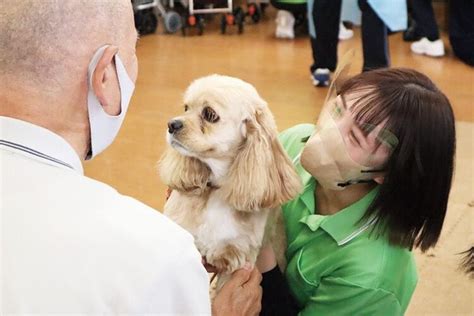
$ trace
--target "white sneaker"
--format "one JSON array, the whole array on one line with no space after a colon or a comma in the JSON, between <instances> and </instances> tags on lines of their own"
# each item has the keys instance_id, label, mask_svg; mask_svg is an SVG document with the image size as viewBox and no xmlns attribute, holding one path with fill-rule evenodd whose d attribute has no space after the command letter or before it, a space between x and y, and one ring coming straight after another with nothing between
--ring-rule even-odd
<instances>
[{"instance_id":1,"label":"white sneaker","mask_svg":"<svg viewBox=\"0 0 474 316\"><path fill-rule=\"evenodd\" d=\"M445 55L444 45L441 39L436 40L434 41L430 41L425 37L422 38L422 39L411 44L411 51L417 54L423 54L434 57L440 57Z\"/></svg>"},{"instance_id":2,"label":"white sneaker","mask_svg":"<svg viewBox=\"0 0 474 316\"><path fill-rule=\"evenodd\" d=\"M276 32L275 34L277 38L285 38L292 39L295 37L294 32L294 27L295 19L292 13L283 10L279 10L277 14L277 17L275 21L277 25L276 28Z\"/></svg>"},{"instance_id":3,"label":"white sneaker","mask_svg":"<svg viewBox=\"0 0 474 316\"><path fill-rule=\"evenodd\" d=\"M352 38L354 34L352 30L346 28L342 22L341 21L339 28L339 32L338 36L339 40L346 40Z\"/></svg>"}]
</instances>

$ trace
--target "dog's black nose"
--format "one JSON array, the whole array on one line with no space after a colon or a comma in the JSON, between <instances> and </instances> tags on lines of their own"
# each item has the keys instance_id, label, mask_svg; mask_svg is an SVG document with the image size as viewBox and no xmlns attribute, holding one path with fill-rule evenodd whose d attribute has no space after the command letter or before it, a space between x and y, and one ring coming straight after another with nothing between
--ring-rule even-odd
<instances>
[{"instance_id":1,"label":"dog's black nose","mask_svg":"<svg viewBox=\"0 0 474 316\"><path fill-rule=\"evenodd\" d=\"M173 120L169 122L168 123L168 131L171 135L172 134L178 131L183 128L183 124L182 121L178 120Z\"/></svg>"}]
</instances>

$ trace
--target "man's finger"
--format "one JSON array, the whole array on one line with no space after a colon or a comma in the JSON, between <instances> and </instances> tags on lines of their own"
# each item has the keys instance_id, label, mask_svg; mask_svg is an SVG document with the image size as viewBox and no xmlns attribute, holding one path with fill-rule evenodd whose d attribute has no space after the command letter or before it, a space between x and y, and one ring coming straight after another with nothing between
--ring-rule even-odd
<instances>
[{"instance_id":1,"label":"man's finger","mask_svg":"<svg viewBox=\"0 0 474 316\"><path fill-rule=\"evenodd\" d=\"M246 283L247 283L251 275L251 271L246 269L240 269L235 271L232 275L231 279L225 284L234 287L241 286Z\"/></svg>"},{"instance_id":2,"label":"man's finger","mask_svg":"<svg viewBox=\"0 0 474 316\"><path fill-rule=\"evenodd\" d=\"M246 286L255 286L260 284L262 280L262 275L257 268L254 268L251 272L248 280L245 285Z\"/></svg>"},{"instance_id":3,"label":"man's finger","mask_svg":"<svg viewBox=\"0 0 474 316\"><path fill-rule=\"evenodd\" d=\"M215 267L211 265L206 263L205 265L204 263L204 266L207 272L210 273L219 273L218 269Z\"/></svg>"}]
</instances>

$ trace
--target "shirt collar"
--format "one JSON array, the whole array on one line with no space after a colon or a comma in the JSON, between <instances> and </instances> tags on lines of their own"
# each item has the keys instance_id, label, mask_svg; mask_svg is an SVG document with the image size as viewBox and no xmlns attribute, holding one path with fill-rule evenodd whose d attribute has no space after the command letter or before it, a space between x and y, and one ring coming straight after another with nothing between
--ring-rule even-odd
<instances>
[{"instance_id":1,"label":"shirt collar","mask_svg":"<svg viewBox=\"0 0 474 316\"><path fill-rule=\"evenodd\" d=\"M69 168L73 169L83 175L83 168L80 160L76 152L68 142L60 136L44 128L25 121L7 117L0 116L0 145L8 149L45 163L65 168Z\"/></svg>"},{"instance_id":2,"label":"shirt collar","mask_svg":"<svg viewBox=\"0 0 474 316\"><path fill-rule=\"evenodd\" d=\"M313 232L320 228L327 232L340 246L345 244L356 237L375 223L375 218L371 218L366 221L360 221L364 216L366 211L379 191L379 186L373 189L362 198L356 202L342 210L332 215L322 215L311 213L302 217L299 222L306 224ZM308 181L302 194L301 199L308 208L308 210L315 210L314 191L316 184L316 182L313 177L313 180Z\"/></svg>"}]
</instances>

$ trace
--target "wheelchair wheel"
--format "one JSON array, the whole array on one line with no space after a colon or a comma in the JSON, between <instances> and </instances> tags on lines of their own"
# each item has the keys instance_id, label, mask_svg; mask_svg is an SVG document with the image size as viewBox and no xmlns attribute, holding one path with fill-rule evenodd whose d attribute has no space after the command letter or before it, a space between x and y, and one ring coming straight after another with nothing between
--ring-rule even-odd
<instances>
[{"instance_id":1,"label":"wheelchair wheel","mask_svg":"<svg viewBox=\"0 0 474 316\"><path fill-rule=\"evenodd\" d=\"M156 30L158 26L158 20L156 16L153 11L154 10L148 9L146 10L141 10L134 13L135 26L139 33L143 35L148 34L154 33Z\"/></svg>"},{"instance_id":2,"label":"wheelchair wheel","mask_svg":"<svg viewBox=\"0 0 474 316\"><path fill-rule=\"evenodd\" d=\"M182 16L181 19L182 26L181 30L182 32L182 36L186 36L187 23L187 19L186 16Z\"/></svg>"},{"instance_id":3,"label":"wheelchair wheel","mask_svg":"<svg viewBox=\"0 0 474 316\"><path fill-rule=\"evenodd\" d=\"M244 29L244 24L245 14L243 10L239 7L240 8L236 8L234 12L235 22L238 28L238 34L242 34Z\"/></svg>"},{"instance_id":4,"label":"wheelchair wheel","mask_svg":"<svg viewBox=\"0 0 474 316\"><path fill-rule=\"evenodd\" d=\"M221 34L225 34L226 32L227 23L226 14L223 14L221 18Z\"/></svg>"},{"instance_id":5,"label":"wheelchair wheel","mask_svg":"<svg viewBox=\"0 0 474 316\"><path fill-rule=\"evenodd\" d=\"M197 24L198 34L199 36L203 35L204 27L204 18L200 16L198 18Z\"/></svg>"},{"instance_id":6,"label":"wheelchair wheel","mask_svg":"<svg viewBox=\"0 0 474 316\"><path fill-rule=\"evenodd\" d=\"M261 17L261 10L257 4L253 3L251 3L248 7L248 13L247 13L251 18L254 23L258 23L260 21Z\"/></svg>"},{"instance_id":7,"label":"wheelchair wheel","mask_svg":"<svg viewBox=\"0 0 474 316\"><path fill-rule=\"evenodd\" d=\"M182 23L181 18L177 12L171 11L169 11L165 13L164 18L164 22L165 30L169 33L174 33L178 31L178 30L182 28Z\"/></svg>"}]
</instances>

